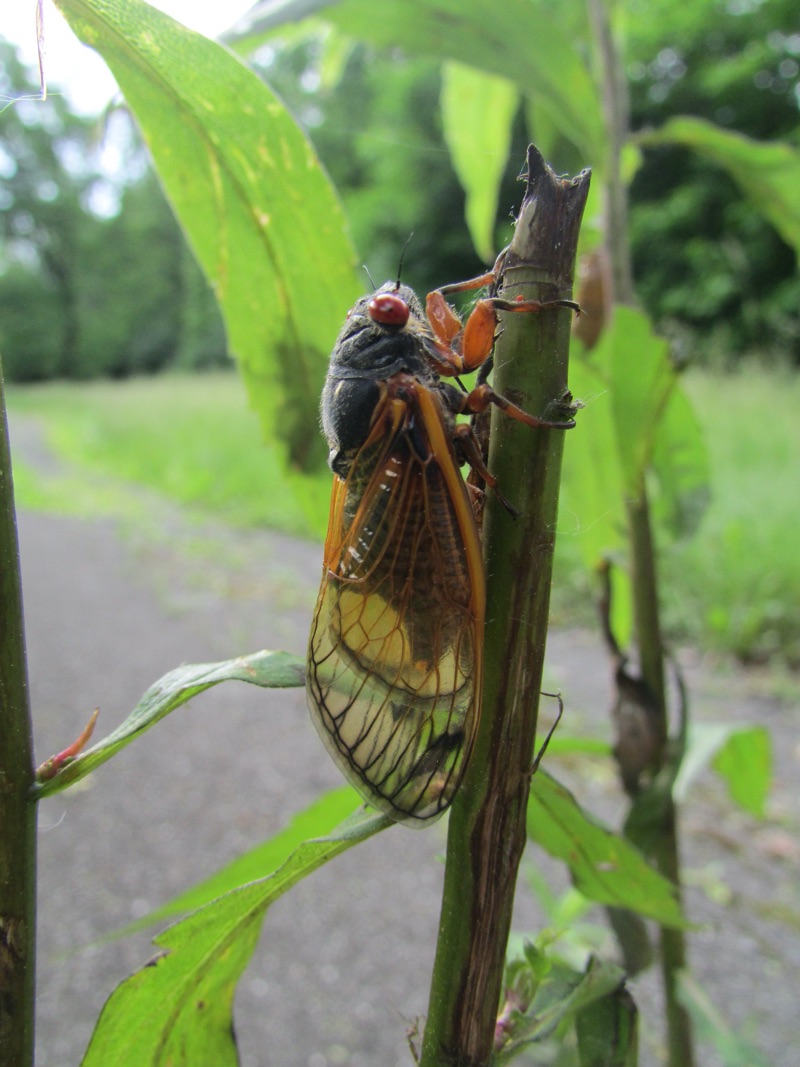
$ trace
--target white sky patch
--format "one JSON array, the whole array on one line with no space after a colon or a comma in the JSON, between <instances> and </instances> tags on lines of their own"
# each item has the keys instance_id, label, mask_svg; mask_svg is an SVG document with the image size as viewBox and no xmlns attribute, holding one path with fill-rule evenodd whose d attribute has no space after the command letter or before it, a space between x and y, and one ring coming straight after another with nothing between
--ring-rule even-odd
<instances>
[{"instance_id":1,"label":"white sky patch","mask_svg":"<svg viewBox=\"0 0 800 1067\"><path fill-rule=\"evenodd\" d=\"M44 63L49 92L64 92L74 110L87 115L99 114L117 92L116 83L99 55L79 42L51 0L44 0ZM253 4L254 0L230 0L223 4L216 0L157 0L152 5L189 27L210 37L215 37L234 23ZM19 46L22 60L33 68L37 68L36 0L5 0L0 21L0 38Z\"/></svg>"}]
</instances>

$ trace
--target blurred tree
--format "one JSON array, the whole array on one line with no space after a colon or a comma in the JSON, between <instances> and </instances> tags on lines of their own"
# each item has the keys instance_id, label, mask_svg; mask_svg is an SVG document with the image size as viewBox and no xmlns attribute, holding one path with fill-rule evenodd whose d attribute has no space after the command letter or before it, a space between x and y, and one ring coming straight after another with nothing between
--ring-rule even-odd
<instances>
[{"instance_id":1,"label":"blurred tree","mask_svg":"<svg viewBox=\"0 0 800 1067\"><path fill-rule=\"evenodd\" d=\"M224 331L216 302L183 237L149 164L140 140L125 112L116 114L108 138L120 159L114 179L100 167L97 135L98 121L74 115L63 96L52 93L45 102L35 99L39 84L8 44L0 45L0 92L13 102L0 117L0 235L0 343L7 379L31 381L58 376L83 378L147 373L175 365L190 368L226 362Z\"/></svg>"},{"instance_id":2,"label":"blurred tree","mask_svg":"<svg viewBox=\"0 0 800 1067\"><path fill-rule=\"evenodd\" d=\"M481 269L464 227L464 195L453 170L441 128L439 101L441 78L437 62L405 56L402 51L341 42L333 47L322 29L317 36L290 34L285 40L275 39L257 52L258 67L304 124L343 198L357 242L377 283L394 275L401 248L414 230L402 273L420 291ZM631 232L637 294L660 327L682 344L683 355L703 361L736 360L744 353L800 362L800 285L793 252L764 219L754 213L728 175L684 148L649 148L631 189ZM672 0L625 0L618 12L626 27L633 129L660 125L676 114L703 117L758 139L798 140L800 43L795 0L701 0L687 7ZM571 174L593 161L579 157L567 131L558 129L532 105L516 121L509 159L520 159L530 133L558 169ZM503 238L503 217L519 201L515 172L508 171L503 182L497 226L499 247Z\"/></svg>"},{"instance_id":3,"label":"blurred tree","mask_svg":"<svg viewBox=\"0 0 800 1067\"><path fill-rule=\"evenodd\" d=\"M40 270L20 262L7 263L0 280L0 351L2 355L4 376L8 381L23 381L40 380L56 376L60 373L64 336L64 315L55 286L49 283ZM31 309L38 309L34 316Z\"/></svg>"},{"instance_id":4,"label":"blurred tree","mask_svg":"<svg viewBox=\"0 0 800 1067\"><path fill-rule=\"evenodd\" d=\"M637 291L652 317L696 358L731 361L746 352L800 363L800 284L794 254L765 220L749 209L729 176L683 148L666 146L648 151L631 187L631 226ZM796 0L705 0L682 6L671 0L631 0L629 7L629 74L633 128L661 125L674 114L699 116L759 140L782 139L797 144L800 119L800 30Z\"/></svg>"},{"instance_id":5,"label":"blurred tree","mask_svg":"<svg viewBox=\"0 0 800 1067\"><path fill-rule=\"evenodd\" d=\"M223 326L213 299L167 208L158 184L144 173L140 156L121 193L122 216L97 214L101 176L91 166L94 124L70 114L63 97L53 96L43 105L30 99L7 109L0 120L0 207L5 248L0 259L0 335L9 377L138 373L170 366L209 366L225 360ZM421 291L484 269L464 225L464 193L454 172L441 128L441 72L437 62L341 40L335 48L323 32L272 42L257 53L255 65L304 124L342 197L357 245L376 283L396 275L402 249L414 232L402 267L404 279ZM744 353L800 362L800 282L793 253L764 219L752 212L729 176L684 148L649 148L631 189L631 233L637 294L657 324L678 342L685 356L708 362L737 360ZM675 114L698 115L760 139L797 140L800 63L800 35L795 18L796 0L701 0L687 7L672 0L628 0L622 9L627 29L633 128L658 126ZM521 159L530 130L558 169L572 173L590 161L578 157L567 131L544 127L533 105L517 115L509 159ZM36 94L37 82L4 45L0 88L6 97ZM497 223L498 248L509 232L504 225L520 196L512 168L503 179Z\"/></svg>"},{"instance_id":6,"label":"blurred tree","mask_svg":"<svg viewBox=\"0 0 800 1067\"><path fill-rule=\"evenodd\" d=\"M83 203L96 176L86 166L90 124L70 112L63 97L53 96L45 109L34 100L39 88L10 45L2 44L0 55L0 91L5 99L16 99L15 105L6 107L0 127L0 168L4 180L0 197L0 232L3 236L2 263L6 273L0 303L13 313L0 327L8 377L40 378L63 373L76 361L79 341L77 251L86 214Z\"/></svg>"},{"instance_id":7,"label":"blurred tree","mask_svg":"<svg viewBox=\"0 0 800 1067\"><path fill-rule=\"evenodd\" d=\"M154 372L177 364L187 368L218 363L225 358L224 332L214 298L187 246L151 168L147 165L141 177L123 189L118 213L106 220L95 220L85 243L80 298L82 333L79 358L71 372L77 376L111 375L115 377Z\"/></svg>"}]
</instances>

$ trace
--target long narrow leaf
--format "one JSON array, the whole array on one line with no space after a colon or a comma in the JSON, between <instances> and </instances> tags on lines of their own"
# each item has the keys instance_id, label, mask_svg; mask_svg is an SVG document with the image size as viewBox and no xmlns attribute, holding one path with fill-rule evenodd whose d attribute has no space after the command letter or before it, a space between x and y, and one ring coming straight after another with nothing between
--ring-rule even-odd
<instances>
[{"instance_id":1,"label":"long narrow leaf","mask_svg":"<svg viewBox=\"0 0 800 1067\"><path fill-rule=\"evenodd\" d=\"M559 540L574 538L587 568L593 570L604 557L623 550L625 542L624 479L617 443L609 376L599 362L580 350L570 365L570 387L585 407L581 414L580 432L571 435L565 445L563 485L559 516Z\"/></svg>"},{"instance_id":2,"label":"long narrow leaf","mask_svg":"<svg viewBox=\"0 0 800 1067\"><path fill-rule=\"evenodd\" d=\"M628 909L672 927L685 927L687 923L682 914L674 887L648 864L639 852L625 839L602 826L585 814L569 791L539 768L532 782L527 821L528 836L553 856L568 864L576 886L583 894L596 902Z\"/></svg>"},{"instance_id":3,"label":"long narrow leaf","mask_svg":"<svg viewBox=\"0 0 800 1067\"><path fill-rule=\"evenodd\" d=\"M590 574L606 559L618 559L626 550L626 525L624 475L618 445L609 373L590 354L581 353L570 361L570 385L576 395L586 406L581 415L581 431L570 436L565 446L564 471L559 514L559 534L556 551L568 540L574 541ZM614 567L611 572L612 592L612 627L618 641L624 646L630 638L633 625L628 572L622 567Z\"/></svg>"},{"instance_id":4,"label":"long narrow leaf","mask_svg":"<svg viewBox=\"0 0 800 1067\"><path fill-rule=\"evenodd\" d=\"M364 802L350 786L344 786L320 796L307 808L294 816L288 826L279 833L239 856L209 877L121 930L115 932L114 936L124 936L164 919L188 913L243 885L272 876L286 863L294 851L308 840L326 837Z\"/></svg>"},{"instance_id":5,"label":"long narrow leaf","mask_svg":"<svg viewBox=\"0 0 800 1067\"><path fill-rule=\"evenodd\" d=\"M273 875L239 888L201 908L160 935L155 941L161 952L152 962L119 985L104 1007L83 1062L84 1067L171 1067L175 1065L212 1064L216 1067L234 1067L238 1063L230 1009L237 982L252 955L267 907L278 897L329 860L390 825L385 815L358 813L325 838L302 843Z\"/></svg>"},{"instance_id":6,"label":"long narrow leaf","mask_svg":"<svg viewBox=\"0 0 800 1067\"><path fill-rule=\"evenodd\" d=\"M60 8L77 35L105 58L141 128L166 192L201 266L215 289L226 323L230 348L240 363L252 402L269 431L279 430L295 463L308 466L324 456L317 424L317 403L330 349L347 308L359 291L354 255L337 198L307 139L279 100L242 62L224 47L184 27L140 0L57 0Z\"/></svg>"},{"instance_id":7,"label":"long narrow leaf","mask_svg":"<svg viewBox=\"0 0 800 1067\"><path fill-rule=\"evenodd\" d=\"M336 25L342 32L383 47L400 47L412 54L423 54L439 59L451 59L512 81L524 95L546 98L550 115L584 155L585 162L597 165L604 158L605 144L603 118L598 95L575 29L585 17L584 5L573 2L561 4L556 12L551 5L533 0L505 0L500 4L483 0L396 0L377 9L371 0L342 0L338 3L315 0L265 0L252 8L230 36L231 40L246 38L252 47L282 24L314 14Z\"/></svg>"},{"instance_id":8,"label":"long narrow leaf","mask_svg":"<svg viewBox=\"0 0 800 1067\"><path fill-rule=\"evenodd\" d=\"M696 153L726 169L756 209L769 220L784 240L800 255L800 149L784 142L759 142L733 131L721 128L699 118L680 116L672 119L657 130L640 133L636 139L645 146L675 143L693 149Z\"/></svg>"},{"instance_id":9,"label":"long narrow leaf","mask_svg":"<svg viewBox=\"0 0 800 1067\"><path fill-rule=\"evenodd\" d=\"M677 375L670 361L668 343L655 334L648 317L638 310L623 306L616 306L611 328L604 332L594 353L597 359L606 358L611 391L611 404L616 428L617 444L625 480L629 491L637 492L652 459L658 429L677 381Z\"/></svg>"},{"instance_id":10,"label":"long narrow leaf","mask_svg":"<svg viewBox=\"0 0 800 1067\"><path fill-rule=\"evenodd\" d=\"M491 263L496 253L495 226L498 192L507 162L510 145L513 119L519 103L519 95L514 85L506 80L454 62L444 64L441 103L443 130L453 164L466 195L466 219L476 251L487 264Z\"/></svg>"},{"instance_id":11,"label":"long narrow leaf","mask_svg":"<svg viewBox=\"0 0 800 1067\"><path fill-rule=\"evenodd\" d=\"M59 768L50 776L47 762L41 767L35 795L37 799L59 792L87 775L172 711L203 691L224 681L237 680L269 688L283 688L303 686L304 662L298 658L283 652L262 651L244 657L210 664L187 665L171 671L150 687L133 710L119 727L99 742Z\"/></svg>"}]
</instances>

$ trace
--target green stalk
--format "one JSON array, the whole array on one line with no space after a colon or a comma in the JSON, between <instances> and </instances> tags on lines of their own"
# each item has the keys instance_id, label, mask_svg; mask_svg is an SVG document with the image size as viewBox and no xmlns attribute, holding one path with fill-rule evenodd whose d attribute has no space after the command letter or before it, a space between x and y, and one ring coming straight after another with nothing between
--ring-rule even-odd
<instances>
[{"instance_id":1,"label":"green stalk","mask_svg":"<svg viewBox=\"0 0 800 1067\"><path fill-rule=\"evenodd\" d=\"M662 720L663 736L667 736L667 716L655 546L653 542L647 493L644 485L637 497L628 502L627 508L632 564L632 580L635 622L641 673L656 701ZM660 959L666 1019L668 1067L693 1067L695 1061L691 1018L677 997L678 972L685 968L687 960L686 941L682 930L661 926L660 931ZM651 857L659 871L674 884L680 897L681 887L677 810L670 791L659 799L660 825L653 835ZM662 789L656 782L652 788Z\"/></svg>"},{"instance_id":2,"label":"green stalk","mask_svg":"<svg viewBox=\"0 0 800 1067\"><path fill-rule=\"evenodd\" d=\"M604 226L610 261L613 287L612 303L633 305L635 301L628 234L628 208L627 187L622 174L622 153L629 136L629 102L624 68L615 39L609 15L610 0L588 0L588 10L599 71L605 121L609 141L604 190ZM663 646L661 628L655 545L653 540L646 484L643 479L635 494L626 504L631 562L634 618L641 674L649 689L659 713L661 735L666 738L668 729ZM694 1061L691 1020L676 996L677 972L686 964L686 947L683 931L662 927L660 932L662 976L667 1026L668 1067L693 1067ZM661 804L662 820L652 858L661 873L672 880L680 893L680 867L676 810L670 794Z\"/></svg>"},{"instance_id":3,"label":"green stalk","mask_svg":"<svg viewBox=\"0 0 800 1067\"><path fill-rule=\"evenodd\" d=\"M525 826L548 617L550 588L564 432L533 428L493 412L489 464L507 496L522 513L515 521L491 496L486 506L484 546L488 579L484 664L483 711L476 747L450 816L442 912L421 1061L422 1067L489 1064L491 1058L518 867L526 839ZM588 172L569 182L556 177L533 147L528 156L528 187L504 270L503 295L543 301L570 297L578 232L589 183ZM544 413L566 393L571 312L562 309L535 314L503 315L503 334L496 348L495 389L532 413Z\"/></svg>"},{"instance_id":4,"label":"green stalk","mask_svg":"<svg viewBox=\"0 0 800 1067\"><path fill-rule=\"evenodd\" d=\"M19 561L8 436L1 369L0 364L0 1062L18 1067L33 1065L34 1029L36 809L31 792L34 777L32 739L28 695Z\"/></svg>"}]
</instances>

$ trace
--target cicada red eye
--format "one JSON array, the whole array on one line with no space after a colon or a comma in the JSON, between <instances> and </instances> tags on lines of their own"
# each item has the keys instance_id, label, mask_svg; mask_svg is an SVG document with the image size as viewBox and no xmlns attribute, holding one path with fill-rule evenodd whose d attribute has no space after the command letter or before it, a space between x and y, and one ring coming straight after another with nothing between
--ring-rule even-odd
<instances>
[{"instance_id":1,"label":"cicada red eye","mask_svg":"<svg viewBox=\"0 0 800 1067\"><path fill-rule=\"evenodd\" d=\"M396 294L390 293L382 293L373 297L368 304L368 313L372 320L383 325L402 327L407 323L410 314L408 306L404 300Z\"/></svg>"}]
</instances>

